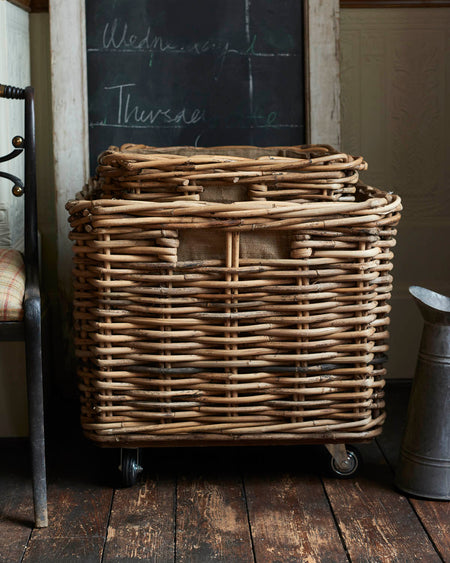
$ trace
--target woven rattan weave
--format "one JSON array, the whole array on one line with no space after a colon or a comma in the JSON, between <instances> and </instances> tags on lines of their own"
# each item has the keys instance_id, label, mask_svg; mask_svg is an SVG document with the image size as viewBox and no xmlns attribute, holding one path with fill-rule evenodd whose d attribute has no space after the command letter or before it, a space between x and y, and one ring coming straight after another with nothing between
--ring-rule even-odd
<instances>
[{"instance_id":1,"label":"woven rattan weave","mask_svg":"<svg viewBox=\"0 0 450 563\"><path fill-rule=\"evenodd\" d=\"M190 149L166 150L129 146L101 154L96 193L85 193L67 204L74 244L74 313L82 408L82 423L85 433L99 444L124 446L209 441L226 442L247 441L324 442L365 440L379 434L384 420L383 392L390 306L392 257L401 206L399 197L353 182L365 161L336 153L329 147L288 148L283 155L255 158L256 148L239 149L252 155L238 161L223 154L229 149ZM227 202L227 190L237 186L248 194L240 201ZM223 201L207 201L209 192Z\"/></svg>"},{"instance_id":2,"label":"woven rattan weave","mask_svg":"<svg viewBox=\"0 0 450 563\"><path fill-rule=\"evenodd\" d=\"M318 201L323 200L353 200L360 171L368 168L362 157L357 158L338 152L330 146L307 145L299 147L258 148L254 147L218 147L211 149L184 147L173 147L165 149L157 149L140 145L123 145L120 149L112 147L100 155L98 171L100 179L99 185L104 195L118 195L127 199L159 201L173 201L179 199L201 199L201 195L206 189L208 202L214 197L211 188L227 187L227 192L216 195L221 202L239 199L260 200ZM233 192L228 188L235 186Z\"/></svg>"}]
</instances>

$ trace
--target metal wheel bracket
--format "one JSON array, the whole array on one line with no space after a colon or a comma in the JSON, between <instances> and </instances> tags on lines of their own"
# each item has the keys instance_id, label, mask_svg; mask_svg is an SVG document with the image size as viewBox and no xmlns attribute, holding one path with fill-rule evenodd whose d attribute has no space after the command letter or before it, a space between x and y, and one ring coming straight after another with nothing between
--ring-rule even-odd
<instances>
[{"instance_id":1,"label":"metal wheel bracket","mask_svg":"<svg viewBox=\"0 0 450 563\"><path fill-rule=\"evenodd\" d=\"M338 466L344 465L348 458L348 455L346 447L342 442L338 444L325 444L326 449L327 449L331 456L335 461Z\"/></svg>"},{"instance_id":2,"label":"metal wheel bracket","mask_svg":"<svg viewBox=\"0 0 450 563\"><path fill-rule=\"evenodd\" d=\"M358 451L354 448L348 449L345 444L324 444L331 456L330 465L330 469L335 477L344 478L350 477L356 474L360 465L361 457Z\"/></svg>"}]
</instances>

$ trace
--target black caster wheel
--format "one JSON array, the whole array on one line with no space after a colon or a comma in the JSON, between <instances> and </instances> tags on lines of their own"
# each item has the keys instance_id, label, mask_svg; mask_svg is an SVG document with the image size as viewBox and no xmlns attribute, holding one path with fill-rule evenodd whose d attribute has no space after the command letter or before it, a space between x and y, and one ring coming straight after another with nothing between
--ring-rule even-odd
<instances>
[{"instance_id":1,"label":"black caster wheel","mask_svg":"<svg viewBox=\"0 0 450 563\"><path fill-rule=\"evenodd\" d=\"M330 457L330 471L332 476L341 479L346 479L355 476L362 464L362 458L360 452L353 446L347 446L346 449L347 457L344 459L339 461L333 456Z\"/></svg>"},{"instance_id":2,"label":"black caster wheel","mask_svg":"<svg viewBox=\"0 0 450 563\"><path fill-rule=\"evenodd\" d=\"M130 487L135 485L143 470L140 458L141 457L139 449L128 449L122 448L120 452L120 461L119 470L121 473L123 487Z\"/></svg>"}]
</instances>

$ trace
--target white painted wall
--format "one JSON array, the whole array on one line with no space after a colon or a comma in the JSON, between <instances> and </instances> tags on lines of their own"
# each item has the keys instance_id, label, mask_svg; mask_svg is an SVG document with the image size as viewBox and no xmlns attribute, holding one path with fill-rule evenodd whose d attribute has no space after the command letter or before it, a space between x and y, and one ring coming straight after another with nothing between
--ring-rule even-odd
<instances>
[{"instance_id":1,"label":"white painted wall","mask_svg":"<svg viewBox=\"0 0 450 563\"><path fill-rule=\"evenodd\" d=\"M5 0L0 0L0 82L20 87L26 87L30 82L29 13ZM6 154L12 150L11 139L18 134L23 135L24 128L23 109L23 101L10 101L2 100L0 107L0 154ZM11 195L11 182L0 178L0 201L8 208L12 245L17 248L23 248L23 200ZM23 156L21 156L2 166L2 170L16 175L23 178Z\"/></svg>"},{"instance_id":2,"label":"white painted wall","mask_svg":"<svg viewBox=\"0 0 450 563\"><path fill-rule=\"evenodd\" d=\"M23 436L27 434L26 395L24 352L24 343L11 343L1 342L0 347L0 436ZM0 0L0 83L21 87L29 86L30 76L29 13L5 0ZM14 197L11 193L12 183L4 179L0 179L0 245L11 246L23 249L23 200ZM11 141L14 135L24 135L24 101L12 101L0 99L0 155L8 154L12 149ZM2 171L9 172L23 179L24 175L23 155L2 165ZM10 233L7 227L9 217Z\"/></svg>"}]
</instances>

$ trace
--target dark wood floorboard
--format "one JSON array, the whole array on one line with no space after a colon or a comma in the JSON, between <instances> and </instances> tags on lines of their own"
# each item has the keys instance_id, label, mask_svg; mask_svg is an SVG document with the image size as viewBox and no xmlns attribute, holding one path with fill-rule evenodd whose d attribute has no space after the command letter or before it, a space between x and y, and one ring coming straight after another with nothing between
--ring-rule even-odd
<instances>
[{"instance_id":1,"label":"dark wood floorboard","mask_svg":"<svg viewBox=\"0 0 450 563\"><path fill-rule=\"evenodd\" d=\"M392 563L404 563L410 560L433 563L441 561L408 500L393 489L393 474L377 445L373 443L359 447L364 459L364 468L356 478L348 480L324 478L325 487L340 528L352 562L373 561L380 561Z\"/></svg>"},{"instance_id":2,"label":"dark wood floorboard","mask_svg":"<svg viewBox=\"0 0 450 563\"><path fill-rule=\"evenodd\" d=\"M56 538L49 537L45 538L32 538L26 550L23 561L27 562L46 563L53 563L79 561L83 563L97 563L101 560L104 543L104 539L100 537L69 537L65 538L57 537Z\"/></svg>"},{"instance_id":3,"label":"dark wood floorboard","mask_svg":"<svg viewBox=\"0 0 450 563\"><path fill-rule=\"evenodd\" d=\"M110 516L111 504L114 492L113 486L114 452L102 450L86 442L78 433L67 434L65 441L50 438L48 445L48 502L49 524L47 528L34 530L28 543L24 559L27 563L36 562L67 561L79 559L86 562L100 561L102 554Z\"/></svg>"},{"instance_id":4,"label":"dark wood floorboard","mask_svg":"<svg viewBox=\"0 0 450 563\"><path fill-rule=\"evenodd\" d=\"M119 450L100 449L81 438L78 428L69 433L64 428L64 439L48 438L49 528L41 530L32 529L32 502L27 442L2 440L2 463L0 467L0 561L4 563L78 561L86 562L143 561L184 563L218 561L233 563L342 562L369 562L450 561L450 503L408 498L394 487L394 475L406 414L409 386L388 386L387 401L388 418L382 436L370 444L360 446L365 462L358 477L347 480L337 480L324 475L328 457L322 446L236 448L144 449L144 478L141 484L129 489L117 488Z\"/></svg>"},{"instance_id":5,"label":"dark wood floorboard","mask_svg":"<svg viewBox=\"0 0 450 563\"><path fill-rule=\"evenodd\" d=\"M391 468L395 472L398 466L401 443L407 419L407 410L411 386L411 382L405 382L388 387L386 395L386 402L387 418L382 435L376 439ZM434 501L411 498L409 500L426 531L443 561L450 561L450 503L443 501Z\"/></svg>"},{"instance_id":6,"label":"dark wood floorboard","mask_svg":"<svg viewBox=\"0 0 450 563\"><path fill-rule=\"evenodd\" d=\"M156 562L174 561L175 547L175 520L174 516L176 505L176 471L173 465L173 455L165 450L155 452L147 451L143 452L143 464L146 468L142 481L135 487L128 489L116 489L114 496L103 562L140 560Z\"/></svg>"},{"instance_id":7,"label":"dark wood floorboard","mask_svg":"<svg viewBox=\"0 0 450 563\"><path fill-rule=\"evenodd\" d=\"M28 468L30 462L27 450L27 443L23 440L17 441L3 440L1 445L2 453L0 467L0 562L5 563L21 560L32 531L33 511L30 499L32 494Z\"/></svg>"},{"instance_id":8,"label":"dark wood floorboard","mask_svg":"<svg viewBox=\"0 0 450 563\"><path fill-rule=\"evenodd\" d=\"M180 460L177 492L176 537L176 561L180 563L203 563L208 561L250 563L254 562L243 483L238 469L239 451L234 448L198 448L191 450L184 450Z\"/></svg>"},{"instance_id":9,"label":"dark wood floorboard","mask_svg":"<svg viewBox=\"0 0 450 563\"><path fill-rule=\"evenodd\" d=\"M412 504L422 523L434 544L443 561L450 562L450 503L445 501L431 501L419 499L411 499Z\"/></svg>"},{"instance_id":10,"label":"dark wood floorboard","mask_svg":"<svg viewBox=\"0 0 450 563\"><path fill-rule=\"evenodd\" d=\"M295 563L301 561L332 561L337 563L349 561L342 543L319 475L318 460L324 456L318 455L317 448L305 447L278 448L274 451L267 448L258 448L245 465L245 486L256 560L265 563Z\"/></svg>"}]
</instances>

